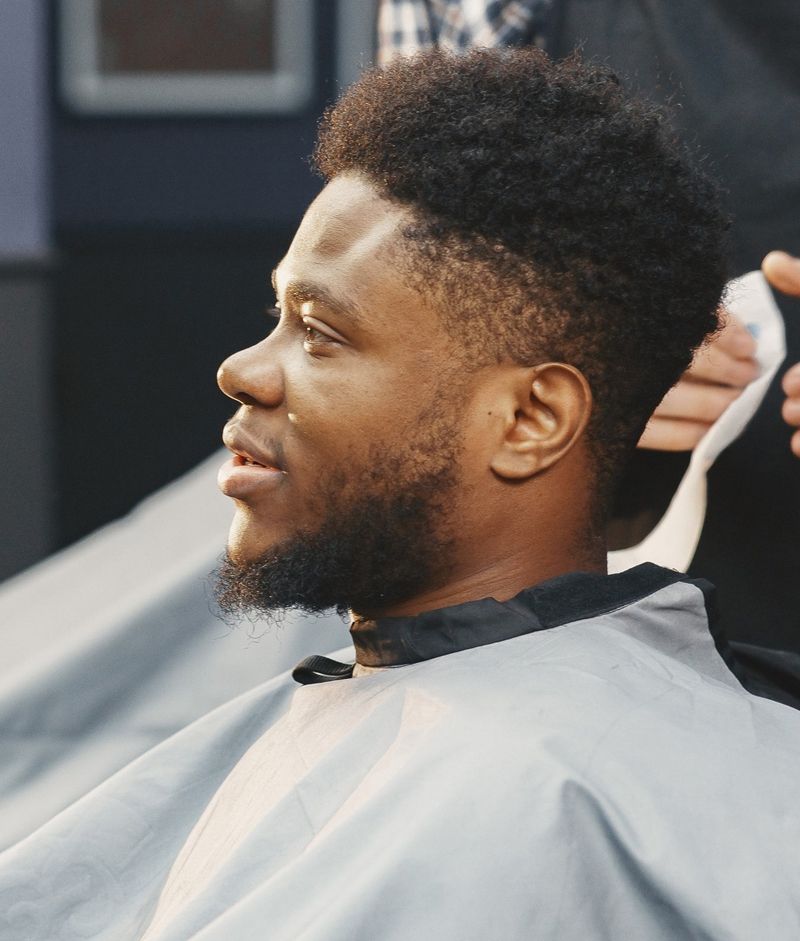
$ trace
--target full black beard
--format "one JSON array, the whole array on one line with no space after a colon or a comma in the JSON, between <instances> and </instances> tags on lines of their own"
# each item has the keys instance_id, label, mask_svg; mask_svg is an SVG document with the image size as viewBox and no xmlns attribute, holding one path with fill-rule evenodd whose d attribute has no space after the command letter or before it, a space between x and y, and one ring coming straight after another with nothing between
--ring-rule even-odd
<instances>
[{"instance_id":1,"label":"full black beard","mask_svg":"<svg viewBox=\"0 0 800 941\"><path fill-rule=\"evenodd\" d=\"M355 475L331 474L325 500L327 515L317 532L302 532L271 549L263 558L250 562L237 562L226 555L216 573L214 595L224 617L254 616L271 620L280 609L295 608L315 614L334 607L343 616L348 609L364 614L379 611L433 586L449 572L454 542L451 524L453 491L458 487L458 452L451 427L447 435L407 451L403 476L399 472L402 466L398 460L372 461L368 470ZM343 493L357 494L347 500Z\"/></svg>"}]
</instances>

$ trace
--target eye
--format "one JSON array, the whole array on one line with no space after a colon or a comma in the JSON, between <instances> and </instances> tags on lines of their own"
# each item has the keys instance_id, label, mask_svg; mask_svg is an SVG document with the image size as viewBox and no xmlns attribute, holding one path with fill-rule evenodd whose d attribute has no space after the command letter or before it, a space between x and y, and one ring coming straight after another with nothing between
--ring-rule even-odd
<instances>
[{"instance_id":1,"label":"eye","mask_svg":"<svg viewBox=\"0 0 800 941\"><path fill-rule=\"evenodd\" d=\"M326 345L338 345L337 341L314 326L309 324L304 324L304 346L308 349L314 349Z\"/></svg>"},{"instance_id":2,"label":"eye","mask_svg":"<svg viewBox=\"0 0 800 941\"><path fill-rule=\"evenodd\" d=\"M324 325L313 319L307 317L302 320L304 331L304 346L311 352L318 350L322 347L335 347L341 345L341 339L329 328L326 329Z\"/></svg>"}]
</instances>

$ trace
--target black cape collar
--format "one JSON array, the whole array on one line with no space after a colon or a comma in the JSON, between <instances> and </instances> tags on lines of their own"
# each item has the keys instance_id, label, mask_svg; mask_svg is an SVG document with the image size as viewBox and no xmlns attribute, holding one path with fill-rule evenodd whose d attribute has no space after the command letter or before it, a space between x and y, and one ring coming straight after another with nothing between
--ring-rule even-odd
<instances>
[{"instance_id":1,"label":"black cape collar","mask_svg":"<svg viewBox=\"0 0 800 941\"><path fill-rule=\"evenodd\" d=\"M388 667L415 663L607 613L634 602L678 581L687 580L685 575L647 562L620 574L610 575L577 572L557 577L521 592L509 601L501 602L488 598L469 602L408 617L390 617L353 622L351 630L358 665L370 667ZM294 680L306 684L342 679L352 676L353 665L341 663L316 655L303 661L293 671Z\"/></svg>"}]
</instances>

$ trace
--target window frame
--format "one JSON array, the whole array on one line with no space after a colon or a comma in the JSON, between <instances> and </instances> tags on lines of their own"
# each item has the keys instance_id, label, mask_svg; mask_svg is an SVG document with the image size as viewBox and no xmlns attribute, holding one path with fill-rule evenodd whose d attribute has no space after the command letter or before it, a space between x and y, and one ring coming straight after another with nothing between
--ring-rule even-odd
<instances>
[{"instance_id":1,"label":"window frame","mask_svg":"<svg viewBox=\"0 0 800 941\"><path fill-rule=\"evenodd\" d=\"M275 0L275 65L271 72L206 72L127 74L105 75L99 69L98 0L59 0L60 85L64 101L80 114L155 115L285 114L301 111L310 102L314 82L313 31L314 25L313 0Z\"/></svg>"}]
</instances>

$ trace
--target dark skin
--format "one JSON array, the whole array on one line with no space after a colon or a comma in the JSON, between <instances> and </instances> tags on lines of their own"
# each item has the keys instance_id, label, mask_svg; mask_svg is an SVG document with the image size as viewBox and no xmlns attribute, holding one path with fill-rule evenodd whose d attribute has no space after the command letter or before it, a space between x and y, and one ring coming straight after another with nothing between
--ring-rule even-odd
<instances>
[{"instance_id":1,"label":"dark skin","mask_svg":"<svg viewBox=\"0 0 800 941\"><path fill-rule=\"evenodd\" d=\"M276 329L259 344L230 356L218 370L221 391L241 404L223 439L236 456L220 473L220 487L237 504L228 546L234 561L253 561L300 529L315 531L326 509L314 497L329 466L364 467L369 446L401 450L421 414L444 385L459 416L459 483L446 524L455 536L446 574L422 592L380 611L358 611L358 616L407 615L485 597L506 600L528 586L574 570L605 572L607 547L591 521L592 464L584 433L593 402L585 376L567 363L543 363L524 366L507 362L466 370L459 367L460 347L425 298L408 284L399 260L405 249L401 228L410 212L384 199L366 179L350 174L334 178L312 204L274 278L282 317Z\"/></svg>"}]
</instances>

